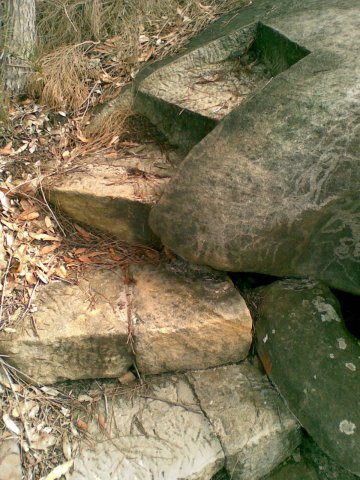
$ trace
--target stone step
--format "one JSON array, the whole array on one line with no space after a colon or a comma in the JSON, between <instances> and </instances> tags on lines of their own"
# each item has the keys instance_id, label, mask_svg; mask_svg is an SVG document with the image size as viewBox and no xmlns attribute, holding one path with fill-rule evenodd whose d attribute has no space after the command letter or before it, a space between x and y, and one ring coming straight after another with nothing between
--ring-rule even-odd
<instances>
[{"instance_id":1,"label":"stone step","mask_svg":"<svg viewBox=\"0 0 360 480\"><path fill-rule=\"evenodd\" d=\"M336 289L360 295L359 247L360 243L360 164L359 160L360 138L358 131L358 102L353 100L360 95L358 76L360 60L354 53L360 46L360 23L359 6L349 1L340 8L334 0L317 2L306 0L302 9L296 2L259 0L247 10L244 20L239 13L237 27L242 31L250 22L259 24L255 45L259 34L265 47L264 58L274 59L274 78L263 88L257 91L229 113L186 157L158 203L151 211L150 226L165 245L186 260L226 271L262 273L282 277L312 277ZM270 3L274 7L265 15L258 15L257 5L270 8ZM176 72L176 63L165 67L170 75L172 66ZM328 34L319 35L319 28ZM182 56L177 62L185 62ZM195 58L196 49L191 54Z\"/></svg>"},{"instance_id":2,"label":"stone step","mask_svg":"<svg viewBox=\"0 0 360 480\"><path fill-rule=\"evenodd\" d=\"M249 363L196 372L188 375L162 375L149 378L146 386L130 389L128 393L110 398L105 411L105 404L101 406L104 416L110 411L106 424L113 427L101 432L96 421L89 424L92 440L91 446L82 445L80 456L75 459L74 471L69 479L98 478L105 480L145 480L152 479L175 480L209 480L225 465L233 480L256 480L269 472L292 453L301 441L299 425L264 375Z\"/></svg>"},{"instance_id":3,"label":"stone step","mask_svg":"<svg viewBox=\"0 0 360 480\"><path fill-rule=\"evenodd\" d=\"M274 34L263 25L252 21L246 23L246 14L242 23L240 15L236 27L225 28L222 35L214 34L204 40L200 39L188 51L165 64L161 62L139 74L135 81L135 109L148 118L162 132L166 135L170 142L188 151L194 146L216 126L220 120L248 98L261 89L276 75L303 57L308 52L279 34ZM269 46L270 41L274 44Z\"/></svg>"},{"instance_id":4,"label":"stone step","mask_svg":"<svg viewBox=\"0 0 360 480\"><path fill-rule=\"evenodd\" d=\"M0 353L9 356L9 362L37 382L48 384L68 379L119 377L125 373L135 360L141 373L146 374L210 367L243 360L247 356L252 340L252 320L248 309L242 297L225 274L201 267L191 266L179 260L170 263L146 264L130 267L132 282L129 286L121 270L91 270L75 284L58 281L39 288L33 303L37 310L25 319L24 327L15 332L0 332ZM129 341L129 334L133 339L133 346Z\"/></svg>"},{"instance_id":5,"label":"stone step","mask_svg":"<svg viewBox=\"0 0 360 480\"><path fill-rule=\"evenodd\" d=\"M128 243L158 246L159 241L148 226L148 217L152 205L157 202L174 171L173 162L174 152L168 153L153 143L143 143L131 148L127 155L107 158L103 155L96 155L77 161L77 168L68 175L57 177L51 177L51 182L46 183L44 190L49 201L76 221L91 227L111 234Z\"/></svg>"}]
</instances>

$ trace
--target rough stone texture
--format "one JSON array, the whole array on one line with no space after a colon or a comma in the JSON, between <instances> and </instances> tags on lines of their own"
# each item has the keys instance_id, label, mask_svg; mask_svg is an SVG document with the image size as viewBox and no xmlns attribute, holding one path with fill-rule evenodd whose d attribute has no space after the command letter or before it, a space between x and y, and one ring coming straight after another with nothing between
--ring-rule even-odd
<instances>
[{"instance_id":1,"label":"rough stone texture","mask_svg":"<svg viewBox=\"0 0 360 480\"><path fill-rule=\"evenodd\" d=\"M127 344L128 331L126 309L126 297L120 271L108 272L94 271L87 281L85 278L79 280L79 286L58 282L52 283L40 289L34 302L38 309L33 315L37 334L32 330L29 320L21 332L12 333L0 332L0 353L8 355L11 363L38 383L51 383L67 379L110 377L120 376L127 371L133 360Z\"/></svg>"},{"instance_id":2,"label":"rough stone texture","mask_svg":"<svg viewBox=\"0 0 360 480\"><path fill-rule=\"evenodd\" d=\"M187 377L192 384L196 395L200 402L201 407L210 421L219 438L225 453L227 470L233 480L256 480L267 474L291 454L301 441L300 427L279 396L272 387L265 375L261 374L257 367L253 366L246 361L242 364L223 367L210 370L188 373Z\"/></svg>"},{"instance_id":3,"label":"rough stone texture","mask_svg":"<svg viewBox=\"0 0 360 480\"><path fill-rule=\"evenodd\" d=\"M311 465L316 470L319 480L358 480L360 477L352 474L334 462L325 454L320 449L313 440L305 435L302 443L301 450L302 454L305 459L307 464Z\"/></svg>"},{"instance_id":4,"label":"rough stone texture","mask_svg":"<svg viewBox=\"0 0 360 480\"><path fill-rule=\"evenodd\" d=\"M0 480L22 480L21 462L18 441L10 438L11 439L0 439Z\"/></svg>"},{"instance_id":5,"label":"rough stone texture","mask_svg":"<svg viewBox=\"0 0 360 480\"><path fill-rule=\"evenodd\" d=\"M148 227L148 218L151 206L158 200L173 171L171 164L167 159L166 154L153 144L134 146L131 151L132 155L124 158L107 158L98 155L77 163L79 169L59 179L53 179L46 189L47 198L60 209L75 220L89 226L109 233L116 236L122 240L134 244L139 244L159 245L159 240Z\"/></svg>"},{"instance_id":6,"label":"rough stone texture","mask_svg":"<svg viewBox=\"0 0 360 480\"><path fill-rule=\"evenodd\" d=\"M132 307L136 321L134 330L137 365L142 373L157 373L169 371L183 371L189 369L206 368L239 361L246 357L252 341L252 319L244 300L226 275L209 269L189 265L178 260L169 264L140 266L133 269L134 287Z\"/></svg>"},{"instance_id":7,"label":"rough stone texture","mask_svg":"<svg viewBox=\"0 0 360 480\"><path fill-rule=\"evenodd\" d=\"M338 301L328 288L319 283L302 280L287 280L275 283L261 290L256 331L257 348L266 371L275 384L302 425L325 453L329 455L334 461L355 474L360 475L360 344L346 329L342 320Z\"/></svg>"},{"instance_id":8,"label":"rough stone texture","mask_svg":"<svg viewBox=\"0 0 360 480\"><path fill-rule=\"evenodd\" d=\"M266 480L321 480L321 477L318 476L316 471L314 467L307 465L304 461L297 463L292 463L286 464L282 466L273 473L266 477Z\"/></svg>"},{"instance_id":9,"label":"rough stone texture","mask_svg":"<svg viewBox=\"0 0 360 480\"><path fill-rule=\"evenodd\" d=\"M92 427L93 444L88 447L83 445L80 457L75 459L74 472L69 479L74 480L94 479L109 480L209 480L224 465L224 456L221 446L208 421L199 408L190 387L187 382L178 377L165 376L152 380L149 388L130 392L128 396L113 397L109 399L108 411L112 417L107 419L107 425L111 425L103 435Z\"/></svg>"},{"instance_id":10,"label":"rough stone texture","mask_svg":"<svg viewBox=\"0 0 360 480\"><path fill-rule=\"evenodd\" d=\"M283 276L312 276L335 288L360 294L360 201L358 193L360 185L360 165L358 158L360 143L358 119L360 89L358 79L360 73L359 50L360 9L352 0L307 0L300 3L294 0L257 0L225 28L241 30L257 22L261 44L267 46L263 53L276 66L276 46L280 37L285 37L310 52L307 56L273 78L271 82L236 108L201 142L187 156L156 207L151 211L150 224L163 243L183 257L196 263L206 264L221 270L255 272ZM214 35L221 36L217 26ZM208 40L211 32L201 38Z\"/></svg>"}]
</instances>

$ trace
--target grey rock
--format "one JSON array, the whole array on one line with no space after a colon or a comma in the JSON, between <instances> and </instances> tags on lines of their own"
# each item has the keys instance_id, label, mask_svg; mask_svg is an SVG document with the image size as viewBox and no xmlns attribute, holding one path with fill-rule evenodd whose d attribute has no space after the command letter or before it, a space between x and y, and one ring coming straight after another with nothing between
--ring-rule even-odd
<instances>
[{"instance_id":1,"label":"grey rock","mask_svg":"<svg viewBox=\"0 0 360 480\"><path fill-rule=\"evenodd\" d=\"M303 426L320 447L333 461L356 475L360 475L360 346L358 340L347 331L342 318L338 301L328 288L320 283L303 280L287 280L274 283L260 290L259 297L258 319L256 323L256 344L261 359L268 374L286 400L290 408Z\"/></svg>"},{"instance_id":2,"label":"grey rock","mask_svg":"<svg viewBox=\"0 0 360 480\"><path fill-rule=\"evenodd\" d=\"M188 155L150 215L150 225L165 245L192 262L209 265L220 270L254 272L283 276L311 276L335 288L360 294L359 246L360 242L360 164L358 160L360 141L358 120L360 63L358 58L360 18L359 6L350 0L307 0L303 2L278 0L257 0L243 13L239 13L221 35L219 27L213 29L216 39L244 30L257 23L255 41L261 59L269 64L275 75L268 84L231 111ZM311 52L287 69L299 51ZM197 49L199 57L210 39L211 32L202 37L205 45ZM196 49L190 54L195 58Z\"/></svg>"},{"instance_id":3,"label":"grey rock","mask_svg":"<svg viewBox=\"0 0 360 480\"><path fill-rule=\"evenodd\" d=\"M21 480L22 478L21 462L19 446L18 441L14 439L10 438L0 440L0 480Z\"/></svg>"},{"instance_id":4,"label":"grey rock","mask_svg":"<svg viewBox=\"0 0 360 480\"><path fill-rule=\"evenodd\" d=\"M359 477L352 474L348 471L344 469L324 453L310 437L304 436L301 448L302 455L305 459L306 463L312 467L317 473L319 480L358 480Z\"/></svg>"},{"instance_id":5,"label":"grey rock","mask_svg":"<svg viewBox=\"0 0 360 480\"><path fill-rule=\"evenodd\" d=\"M196 267L180 261L173 262L169 264L143 265L131 268L132 276L134 280L132 310L134 314L134 334L137 365L142 373L155 373L193 369L206 368L239 361L245 358L248 353L252 340L252 321L250 313L243 299L226 274L206 268Z\"/></svg>"},{"instance_id":6,"label":"grey rock","mask_svg":"<svg viewBox=\"0 0 360 480\"><path fill-rule=\"evenodd\" d=\"M107 411L111 412L106 423L111 426L102 434L93 423L90 430L93 443L88 446L83 445L80 457L75 459L74 472L69 479L77 480L101 478L103 480L149 480L153 479L176 480L209 480L224 465L224 456L221 446L208 421L201 411L188 383L179 377L164 376L152 379L150 387L134 391L130 390L127 396L114 397L110 399Z\"/></svg>"},{"instance_id":7,"label":"grey rock","mask_svg":"<svg viewBox=\"0 0 360 480\"><path fill-rule=\"evenodd\" d=\"M310 466L306 462L302 461L298 463L293 462L289 463L283 465L270 475L266 477L266 480L320 480L314 467Z\"/></svg>"},{"instance_id":8,"label":"grey rock","mask_svg":"<svg viewBox=\"0 0 360 480\"><path fill-rule=\"evenodd\" d=\"M220 440L226 456L226 467L232 480L256 480L269 473L279 464L288 457L301 442L301 435L299 425L282 400L273 388L265 375L261 374L257 367L253 366L247 362L238 365L234 365L203 371L193 372L186 374L202 407Z\"/></svg>"},{"instance_id":9,"label":"grey rock","mask_svg":"<svg viewBox=\"0 0 360 480\"><path fill-rule=\"evenodd\" d=\"M117 377L125 373L134 360L127 344L128 332L126 309L126 297L121 271L94 271L88 277L80 278L78 286L60 282L53 282L40 289L34 303L37 307L33 321L36 331L31 326L29 316L24 321L24 325L15 333L0 332L0 353L9 355L9 362L36 382L48 384L67 379L72 380L86 378Z\"/></svg>"}]
</instances>

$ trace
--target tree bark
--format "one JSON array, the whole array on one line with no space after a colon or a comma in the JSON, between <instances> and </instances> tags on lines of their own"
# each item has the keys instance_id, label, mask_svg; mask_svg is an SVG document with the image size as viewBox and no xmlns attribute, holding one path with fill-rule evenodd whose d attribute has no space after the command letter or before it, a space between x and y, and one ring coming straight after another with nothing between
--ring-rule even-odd
<instances>
[{"instance_id":1,"label":"tree bark","mask_svg":"<svg viewBox=\"0 0 360 480\"><path fill-rule=\"evenodd\" d=\"M34 49L36 32L35 26L36 16L35 0L7 0L4 9L4 23L5 31L2 72L5 92L11 95L23 94L26 90L27 77L31 71L31 57Z\"/></svg>"}]
</instances>

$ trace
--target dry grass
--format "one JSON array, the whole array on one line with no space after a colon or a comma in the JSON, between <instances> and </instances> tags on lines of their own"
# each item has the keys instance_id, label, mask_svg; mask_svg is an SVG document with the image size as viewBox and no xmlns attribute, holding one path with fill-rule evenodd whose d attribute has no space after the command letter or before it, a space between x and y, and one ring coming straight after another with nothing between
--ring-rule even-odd
<instances>
[{"instance_id":1,"label":"dry grass","mask_svg":"<svg viewBox=\"0 0 360 480\"><path fill-rule=\"evenodd\" d=\"M29 88L30 93L34 96L38 96L48 107L60 110L67 110L74 112L80 109L84 105L89 94L88 84L99 76L100 72L99 68L96 64L89 62L89 59L85 55L87 44L68 46L66 45L58 48L52 52L45 55L40 59L41 65L41 70L33 75L30 81Z\"/></svg>"},{"instance_id":2,"label":"dry grass","mask_svg":"<svg viewBox=\"0 0 360 480\"><path fill-rule=\"evenodd\" d=\"M92 94L91 86L103 73L122 80L117 85L126 83L136 74L140 64L151 58L158 59L181 49L188 39L223 12L242 4L241 0L205 0L201 2L197 0L143 0L139 1L119 0L41 0L37 6L38 59L36 68L37 72L31 81L31 92L52 108L75 112L84 107L87 97ZM94 52L101 51L101 55L94 58ZM114 95L118 92L114 88ZM96 45L101 43L98 49Z\"/></svg>"}]
</instances>

